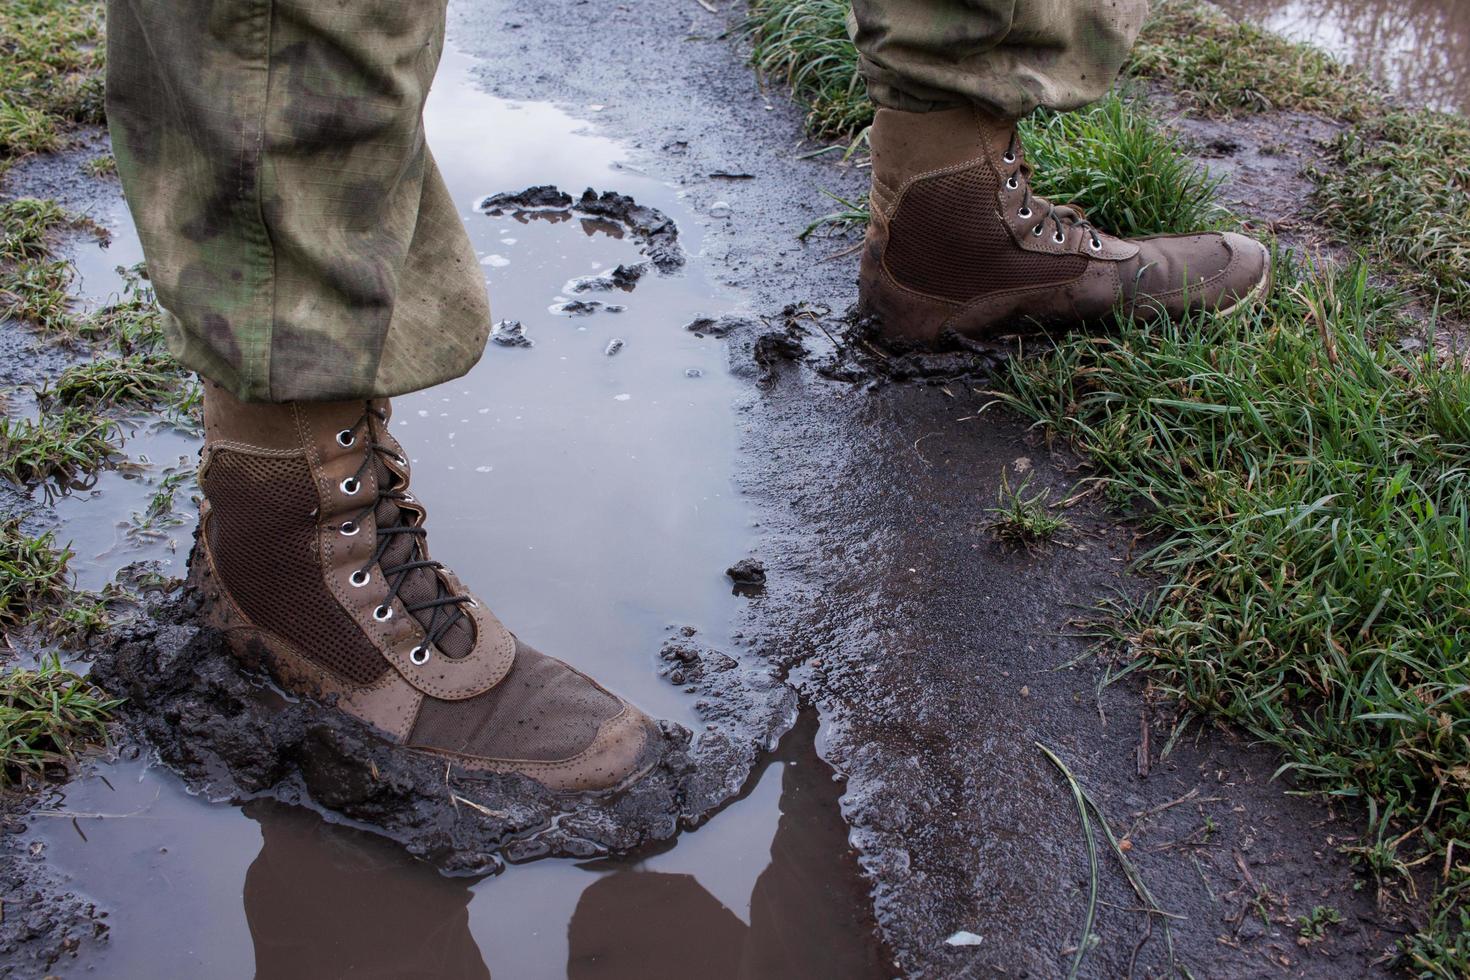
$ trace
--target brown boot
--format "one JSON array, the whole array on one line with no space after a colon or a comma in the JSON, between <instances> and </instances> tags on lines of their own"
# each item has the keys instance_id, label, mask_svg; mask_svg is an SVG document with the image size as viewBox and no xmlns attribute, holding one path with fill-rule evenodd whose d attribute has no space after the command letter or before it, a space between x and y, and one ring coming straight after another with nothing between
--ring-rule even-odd
<instances>
[{"instance_id":1,"label":"brown boot","mask_svg":"<svg viewBox=\"0 0 1470 980\"><path fill-rule=\"evenodd\" d=\"M555 790L603 790L627 783L652 767L660 737L647 716L570 667L523 644L465 590L455 575L430 558L425 539L425 508L410 491L408 459L387 429L388 401L267 404L243 404L219 386L206 382L201 531L190 575L205 597L205 620L223 631L238 656L268 665L285 689L317 696L336 695L338 706L411 748L443 755L470 769L522 773Z\"/></svg>"},{"instance_id":2,"label":"brown boot","mask_svg":"<svg viewBox=\"0 0 1470 980\"><path fill-rule=\"evenodd\" d=\"M1227 310L1266 292L1270 271L1269 253L1261 244L1236 233L1207 233L1122 240L1096 229L1074 207L1053 205L1032 195L1015 125L967 108L921 113L885 109L879 109L869 135L872 152L871 218L861 260L860 310L878 318L883 334L931 346L945 329L976 338L1013 331L1029 319L1043 326L1069 327L1108 322L1117 313L1143 318L1174 317L1193 309Z\"/></svg>"}]
</instances>

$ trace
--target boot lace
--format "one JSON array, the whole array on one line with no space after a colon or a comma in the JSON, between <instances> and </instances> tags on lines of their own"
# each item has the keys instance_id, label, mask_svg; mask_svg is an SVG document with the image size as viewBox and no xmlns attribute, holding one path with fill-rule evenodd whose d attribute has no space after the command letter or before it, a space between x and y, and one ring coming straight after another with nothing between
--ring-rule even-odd
<instances>
[{"instance_id":1,"label":"boot lace","mask_svg":"<svg viewBox=\"0 0 1470 980\"><path fill-rule=\"evenodd\" d=\"M410 524L397 504L401 502L413 503L414 499L404 488L396 485L397 478L383 461L389 459L403 463L391 447L379 441L376 431L387 423L387 412L369 405L355 426L337 433L338 444L349 447L360 435L366 447L363 463L344 484L360 486L371 468L376 468L379 476L376 498L341 526L342 534L355 534L369 515L377 512L384 503L391 504L398 521L390 523L379 519L376 530L378 538L374 554L352 577L354 584L365 583L373 566L377 564L390 587L386 599L372 613L377 621L386 621L392 617L394 601L413 577L427 575L433 578L435 598L404 604L407 611L415 616L426 632L425 641L411 651L410 658L417 666L427 662L429 654L462 619L467 621L463 606L475 606L475 600L469 595L451 593L436 571L444 567L442 563L425 557L426 528ZM413 543L405 553L408 560L396 561L388 554L402 536L408 536ZM392 475L394 483L389 486L382 474Z\"/></svg>"},{"instance_id":2,"label":"boot lace","mask_svg":"<svg viewBox=\"0 0 1470 980\"><path fill-rule=\"evenodd\" d=\"M1033 202L1046 206L1046 212L1031 229L1031 235L1041 237L1049 220L1054 228L1053 241L1059 245L1065 242L1068 229L1075 228L1082 230L1089 236L1089 245L1093 251L1101 251L1102 242L1096 229L1086 218L1082 210L1074 205L1055 205L1044 199L1033 197L1029 181L1030 167L1021 160L1022 153L1018 130L1012 129L1007 150L1003 158L1003 163L1016 165L1016 169L1008 175L1005 186L1012 191L1024 185L1024 192L1018 216L1023 219L1030 219L1036 214L1032 206Z\"/></svg>"}]
</instances>

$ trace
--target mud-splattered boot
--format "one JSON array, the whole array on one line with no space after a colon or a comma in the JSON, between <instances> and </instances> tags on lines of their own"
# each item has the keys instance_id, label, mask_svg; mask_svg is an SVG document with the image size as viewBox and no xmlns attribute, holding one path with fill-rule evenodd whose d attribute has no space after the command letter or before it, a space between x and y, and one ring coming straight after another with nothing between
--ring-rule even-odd
<instances>
[{"instance_id":1,"label":"mud-splattered boot","mask_svg":"<svg viewBox=\"0 0 1470 980\"><path fill-rule=\"evenodd\" d=\"M232 649L249 663L264 663L287 690L319 697L335 694L337 706L411 748L445 756L470 769L522 773L557 791L597 791L628 783L653 766L662 736L647 716L570 667L523 644L428 553L423 506L410 490L408 458L386 428L391 408L386 400L273 404L243 404L217 385L205 384L206 441L199 476L205 499L190 580L203 592L206 622L224 631Z\"/></svg>"},{"instance_id":2,"label":"mud-splattered boot","mask_svg":"<svg viewBox=\"0 0 1470 980\"><path fill-rule=\"evenodd\" d=\"M1103 325L1120 312L1140 318L1177 317L1191 308L1226 311L1267 291L1270 275L1269 252L1257 242L1234 233L1205 233L1122 240L1097 229L1076 207L1054 205L1032 194L1016 125L964 108L924 113L879 109L870 132L872 155L871 219L861 258L860 310L877 318L884 336L932 346L946 329L974 339L1023 329L1029 320L1048 327Z\"/></svg>"}]
</instances>

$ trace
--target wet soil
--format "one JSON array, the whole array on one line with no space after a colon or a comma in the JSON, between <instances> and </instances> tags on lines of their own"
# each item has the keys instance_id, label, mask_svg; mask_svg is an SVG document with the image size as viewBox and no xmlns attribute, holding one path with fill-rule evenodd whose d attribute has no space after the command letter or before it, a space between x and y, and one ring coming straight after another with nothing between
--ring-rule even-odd
<instances>
[{"instance_id":1,"label":"wet soil","mask_svg":"<svg viewBox=\"0 0 1470 980\"><path fill-rule=\"evenodd\" d=\"M997 352L960 347L935 357L872 349L844 314L855 292L850 240L798 242L827 199L864 190L863 170L803 158L799 109L756 83L729 33L742 11L667 0L592 11L584 1L551 0L532 18L503 0L454 8L449 51L430 108L430 139L485 266L497 315L514 317L535 346L495 347L465 381L398 400L395 422L430 506L435 548L523 634L670 720L667 759L650 785L603 808L573 807L524 786L465 784L236 669L175 605L131 629L97 677L133 695L118 756L96 762L0 842L0 870L40 896L31 911L60 910L51 939L12 947L3 965L19 976L107 922L108 938L44 969L134 975L320 975L352 963L445 976L1062 976L1074 954L1089 886L1087 851L1069 788L1040 748L1054 750L1097 801L1166 916L1144 912L1117 862L1104 855L1099 916L1083 976L1161 976L1184 964L1197 976L1374 975L1405 924L1376 905L1339 850L1362 832L1359 815L1288 795L1271 756L1196 724L1173 740L1174 713L1093 651L1084 633L1098 599L1149 589L1127 571L1134 534L1093 500L1072 505L1061 541L1031 553L1001 546L987 531L1003 478L1070 497L1079 467L992 405L987 376ZM477 211L487 196L539 185L616 191L672 221L686 265L588 291L572 286L654 258L620 221L542 204ZM107 530L147 495L147 482L117 480L53 509L22 499L40 524ZM1320 904L1343 912L1323 940L1299 944L1295 920ZM83 571L105 581L139 547L88 550ZM178 570L188 539L142 549ZM106 258L84 251L84 280L106 284ZM584 316L563 315L573 297L604 302Z\"/></svg>"},{"instance_id":2,"label":"wet soil","mask_svg":"<svg viewBox=\"0 0 1470 980\"><path fill-rule=\"evenodd\" d=\"M1003 475L1014 481L1023 469L1061 500L1077 480L1075 461L1050 451L990 403L983 374L965 376L972 364L918 368L936 384L873 383L859 370L820 371L844 356L825 329L780 315L789 304L805 302L840 311L854 298L850 241L798 243L795 236L822 208L821 189L845 196L862 190L863 172L801 158L799 112L778 93L759 90L722 36L725 20L672 4L645 4L588 20L582 5L547 4L534 26L495 3L460 11L461 37L487 61L482 76L493 92L598 104L597 120L644 150L636 164L678 182L707 227L704 253L764 316L727 336L733 372L756 382L739 408L745 424L743 489L760 508L765 592L752 602L751 640L822 712L821 753L847 778L843 808L870 878L879 926L900 970L919 975L1059 975L1078 939L1088 874L1080 825L1066 786L1037 747L1045 743L1066 761L1129 843L1134 861L1170 919L1176 958L1200 976L1375 973L1403 925L1375 908L1338 849L1360 831L1355 817L1285 794L1290 784L1272 778L1274 760L1222 735L1193 728L1168 751L1170 714L1159 717L1132 680L1109 684L1080 629L1098 598L1147 589L1126 572L1133 534L1088 503L1072 509L1069 540L1038 554L1008 552L984 533ZM1098 944L1083 963L1086 976L1163 975L1170 961L1161 918L1142 914L1116 864L1105 868ZM1299 946L1294 919L1318 905L1340 908L1346 924L1321 943ZM620 38L654 71L578 55ZM549 67L528 75L503 70L524 60ZM982 937L976 946L945 942L962 929ZM718 171L751 174L739 183L717 179Z\"/></svg>"}]
</instances>

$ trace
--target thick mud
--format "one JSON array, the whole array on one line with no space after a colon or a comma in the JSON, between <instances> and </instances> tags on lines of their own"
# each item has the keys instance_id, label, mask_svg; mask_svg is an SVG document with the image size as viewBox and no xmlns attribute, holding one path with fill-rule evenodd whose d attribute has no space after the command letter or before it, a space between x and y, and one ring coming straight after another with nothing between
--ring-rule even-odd
<instances>
[{"instance_id":1,"label":"thick mud","mask_svg":"<svg viewBox=\"0 0 1470 980\"><path fill-rule=\"evenodd\" d=\"M697 736L680 726L665 722L657 761L650 773L619 792L601 796L557 796L525 777L459 772L445 760L398 748L328 705L285 696L263 677L242 669L218 635L195 625L198 597L187 593L181 600L152 607L141 623L122 630L94 662L91 675L100 686L127 702L120 715L132 733L196 791L215 799L243 800L263 795L288 803L312 806L328 819L356 823L399 843L407 852L454 874L487 874L503 870L503 861L519 862L547 856L585 858L629 852L697 825L744 786L760 750L770 750L796 719L795 693L765 672L743 671L734 659L683 640L668 656L684 664L677 681L696 701L696 711L703 724Z\"/></svg>"}]
</instances>

